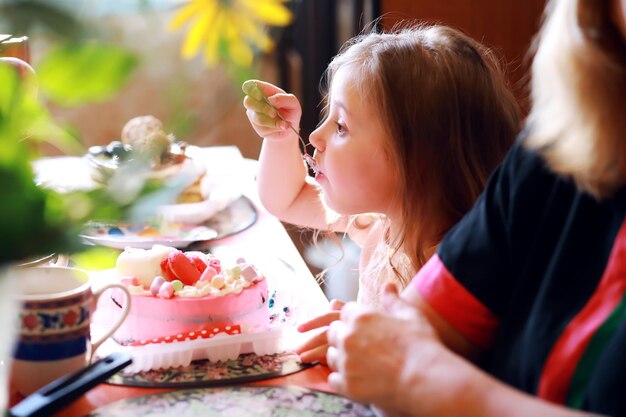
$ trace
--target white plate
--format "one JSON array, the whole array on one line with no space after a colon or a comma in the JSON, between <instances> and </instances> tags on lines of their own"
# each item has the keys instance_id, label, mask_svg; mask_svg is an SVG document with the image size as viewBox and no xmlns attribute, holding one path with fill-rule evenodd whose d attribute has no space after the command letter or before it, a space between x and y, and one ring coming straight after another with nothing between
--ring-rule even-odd
<instances>
[{"instance_id":1,"label":"white plate","mask_svg":"<svg viewBox=\"0 0 626 417\"><path fill-rule=\"evenodd\" d=\"M92 222L87 225L80 236L86 243L121 249L129 247L148 249L157 244L178 248L185 248L195 242L204 242L229 236L245 230L256 222L258 214L252 202L247 197L241 197L203 223L198 225L178 224L171 225L167 231L157 231L148 224L135 224L131 225L125 224Z\"/></svg>"},{"instance_id":2,"label":"white plate","mask_svg":"<svg viewBox=\"0 0 626 417\"><path fill-rule=\"evenodd\" d=\"M109 247L123 250L124 248L129 247L145 249L149 249L156 245L164 245L180 249L184 248L197 241L207 241L216 238L218 234L215 230L209 229L193 235L190 237L175 237L171 238L159 237L145 237L127 234L123 236L115 237L117 236L103 234L100 236L96 230L107 230L120 229L124 230L128 226L124 225L112 225L98 224L94 223L93 225L88 227L86 233L81 235L84 240L91 244Z\"/></svg>"}]
</instances>

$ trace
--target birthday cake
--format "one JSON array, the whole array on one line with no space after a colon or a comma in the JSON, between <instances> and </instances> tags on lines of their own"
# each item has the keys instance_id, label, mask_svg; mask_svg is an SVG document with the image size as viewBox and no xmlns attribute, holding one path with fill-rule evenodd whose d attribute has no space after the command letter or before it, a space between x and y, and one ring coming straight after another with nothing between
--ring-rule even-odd
<instances>
[{"instance_id":1,"label":"birthday cake","mask_svg":"<svg viewBox=\"0 0 626 417\"><path fill-rule=\"evenodd\" d=\"M265 277L251 264L240 258L234 265L226 266L215 256L193 251L185 252L169 247L156 245L150 250L127 248L118 257L116 265L116 278L127 287L131 295L129 315L113 336L119 344L133 346L213 337L218 333L231 334L262 332L269 329L268 287ZM117 317L125 302L122 292L113 290L111 295L98 310L104 320Z\"/></svg>"}]
</instances>

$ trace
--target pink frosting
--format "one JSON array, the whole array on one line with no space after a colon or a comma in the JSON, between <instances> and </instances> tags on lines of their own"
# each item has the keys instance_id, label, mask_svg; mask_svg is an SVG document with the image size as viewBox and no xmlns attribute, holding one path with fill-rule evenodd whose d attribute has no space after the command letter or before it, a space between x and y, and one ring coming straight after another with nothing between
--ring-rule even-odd
<instances>
[{"instance_id":1,"label":"pink frosting","mask_svg":"<svg viewBox=\"0 0 626 417\"><path fill-rule=\"evenodd\" d=\"M152 296L132 295L129 315L113 336L118 343L125 344L186 333L212 329L217 325L240 325L242 332L257 332L269 329L269 314L267 281L263 279L244 289L238 294L219 296L208 296L197 298L180 298L164 299ZM115 290L110 297L104 296L97 312L102 322L117 318L125 300L119 290Z\"/></svg>"}]
</instances>

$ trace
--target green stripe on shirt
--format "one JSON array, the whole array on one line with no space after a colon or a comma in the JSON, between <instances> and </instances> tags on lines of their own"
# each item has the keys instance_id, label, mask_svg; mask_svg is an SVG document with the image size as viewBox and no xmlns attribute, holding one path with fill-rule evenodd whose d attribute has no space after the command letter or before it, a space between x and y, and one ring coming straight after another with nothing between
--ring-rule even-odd
<instances>
[{"instance_id":1,"label":"green stripe on shirt","mask_svg":"<svg viewBox=\"0 0 626 417\"><path fill-rule=\"evenodd\" d=\"M599 358L620 324L626 315L626 296L624 296L621 301L601 326L597 330L591 339L586 349L575 370L569 389L566 402L567 406L580 409L583 405L587 386L591 375Z\"/></svg>"}]
</instances>

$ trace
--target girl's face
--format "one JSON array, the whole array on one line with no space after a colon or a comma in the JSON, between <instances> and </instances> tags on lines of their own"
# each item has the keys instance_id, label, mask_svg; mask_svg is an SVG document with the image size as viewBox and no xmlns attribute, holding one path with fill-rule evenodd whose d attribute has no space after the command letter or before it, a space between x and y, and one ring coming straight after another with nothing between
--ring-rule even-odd
<instances>
[{"instance_id":1,"label":"girl's face","mask_svg":"<svg viewBox=\"0 0 626 417\"><path fill-rule=\"evenodd\" d=\"M389 215L396 209L392 204L397 185L394 164L386 153L383 144L391 139L383 127L379 113L366 97L361 96L350 79L350 68L343 67L337 71L332 81L330 94L329 113L323 124L310 135L310 142L316 148L315 155L319 170L316 179L323 191L326 204L332 209L340 214L381 213Z\"/></svg>"}]
</instances>

